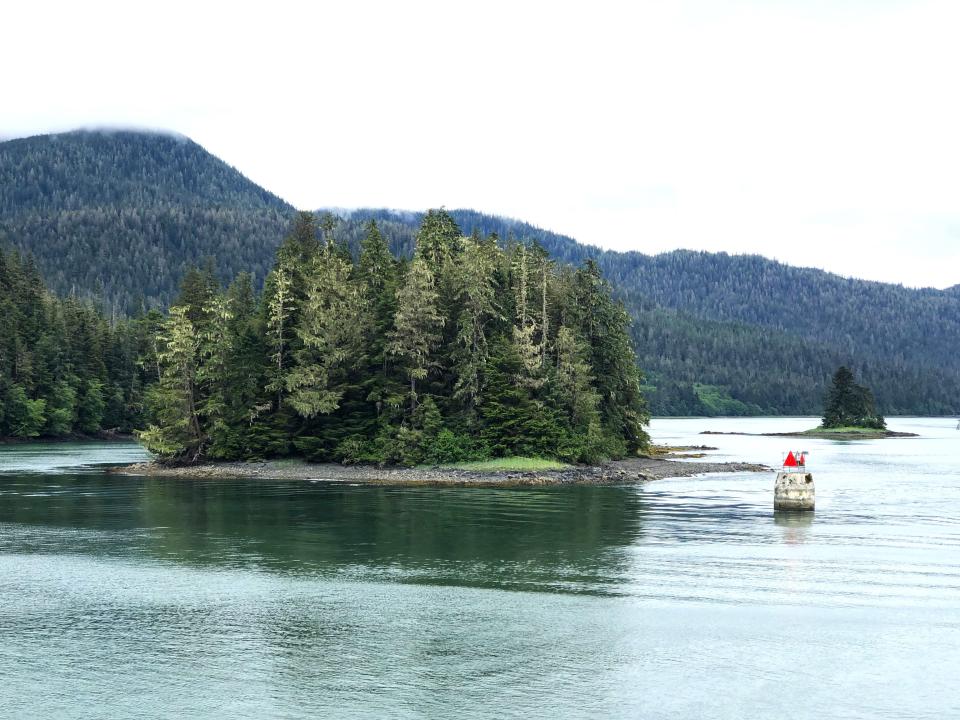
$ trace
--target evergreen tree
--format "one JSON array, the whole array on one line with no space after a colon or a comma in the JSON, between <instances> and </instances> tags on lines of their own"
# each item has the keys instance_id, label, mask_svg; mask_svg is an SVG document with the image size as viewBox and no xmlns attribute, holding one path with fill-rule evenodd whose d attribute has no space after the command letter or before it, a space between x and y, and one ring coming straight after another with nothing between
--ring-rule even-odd
<instances>
[{"instance_id":1,"label":"evergreen tree","mask_svg":"<svg viewBox=\"0 0 960 720\"><path fill-rule=\"evenodd\" d=\"M151 414L155 422L139 435L145 446L153 452L166 457L196 459L202 454L205 438L198 411L197 380L197 358L200 342L196 330L188 316L188 309L182 306L171 307L169 318L164 324L160 339L158 356L163 368L161 380L150 392Z\"/></svg>"},{"instance_id":2,"label":"evergreen tree","mask_svg":"<svg viewBox=\"0 0 960 720\"><path fill-rule=\"evenodd\" d=\"M434 275L427 261L418 256L410 265L403 283L397 291L397 311L387 350L398 359L409 382L409 398L411 414L417 409L417 381L427 379L428 373L438 365L434 353L441 339L440 333L443 326L443 318L440 314L437 305L438 294L435 285Z\"/></svg>"},{"instance_id":3,"label":"evergreen tree","mask_svg":"<svg viewBox=\"0 0 960 720\"><path fill-rule=\"evenodd\" d=\"M885 419L877 412L874 397L869 389L856 383L854 375L849 368L842 366L834 374L831 386L826 396L824 413L822 424L823 428L860 427L882 429L886 427Z\"/></svg>"},{"instance_id":4,"label":"evergreen tree","mask_svg":"<svg viewBox=\"0 0 960 720\"><path fill-rule=\"evenodd\" d=\"M497 298L499 290L495 273L500 257L500 252L495 244L479 240L463 238L456 268L456 299L460 309L456 319L456 343L450 352L455 382L452 397L464 404L468 411L472 411L482 390L484 371L488 361L489 335L494 326L504 319Z\"/></svg>"},{"instance_id":5,"label":"evergreen tree","mask_svg":"<svg viewBox=\"0 0 960 720\"><path fill-rule=\"evenodd\" d=\"M515 344L502 337L492 344L487 373L487 388L479 410L483 423L482 437L494 456L524 456L555 457L567 439L558 413L553 407L537 401L533 396L529 387L516 381L524 372L523 363Z\"/></svg>"},{"instance_id":6,"label":"evergreen tree","mask_svg":"<svg viewBox=\"0 0 960 720\"><path fill-rule=\"evenodd\" d=\"M649 442L643 427L650 419L640 387L641 377L629 333L630 319L622 305L615 302L595 263L588 261L575 274L575 316L579 322L580 333L590 350L590 364L596 379L597 391L601 400L600 409L602 423L610 434L622 441L622 449L614 454L634 453Z\"/></svg>"},{"instance_id":7,"label":"evergreen tree","mask_svg":"<svg viewBox=\"0 0 960 720\"><path fill-rule=\"evenodd\" d=\"M207 313L212 299L220 289L219 283L216 278L213 267L211 258L207 258L203 268L192 267L188 269L181 283L179 294L174 304L186 308L186 317L197 326L207 321Z\"/></svg>"},{"instance_id":8,"label":"evergreen tree","mask_svg":"<svg viewBox=\"0 0 960 720\"><path fill-rule=\"evenodd\" d=\"M203 391L195 400L196 415L204 420L204 426L210 441L212 455L219 457L230 444L229 439L235 419L230 412L231 398L234 389L230 382L231 361L234 350L234 334L230 331L234 316L229 299L218 293L209 300L204 312L209 321L197 332L197 348L198 358L195 383Z\"/></svg>"},{"instance_id":9,"label":"evergreen tree","mask_svg":"<svg viewBox=\"0 0 960 720\"><path fill-rule=\"evenodd\" d=\"M287 385L287 375L291 350L296 302L294 294L294 272L288 262L281 260L276 269L268 276L266 294L266 322L268 345L271 351L270 358L270 379L266 389L275 394L275 404L278 409L283 406L283 395Z\"/></svg>"},{"instance_id":10,"label":"evergreen tree","mask_svg":"<svg viewBox=\"0 0 960 720\"><path fill-rule=\"evenodd\" d=\"M516 380L533 389L539 388L544 383L543 372L544 350L546 343L545 333L536 321L535 304L532 299L536 277L529 248L522 244L515 247L511 267L515 313L515 323L512 330L512 335L516 353L521 363L521 370Z\"/></svg>"},{"instance_id":11,"label":"evergreen tree","mask_svg":"<svg viewBox=\"0 0 960 720\"><path fill-rule=\"evenodd\" d=\"M375 405L378 418L389 405L399 405L395 398L403 392L396 388L388 366L389 362L388 344L397 309L398 264L392 255L375 221L368 222L366 234L361 244L357 273L361 287L361 304L366 310L367 317L362 324L365 334L363 341L368 361L361 380L365 393L364 398Z\"/></svg>"},{"instance_id":12,"label":"evergreen tree","mask_svg":"<svg viewBox=\"0 0 960 720\"><path fill-rule=\"evenodd\" d=\"M282 262L289 268L296 268L301 267L319 254L322 246L318 237L318 230L316 218L312 212L300 212L295 216L290 234L285 238L278 251L277 256L278 264ZM328 215L324 222L325 243L329 235L329 229L332 219Z\"/></svg>"},{"instance_id":13,"label":"evergreen tree","mask_svg":"<svg viewBox=\"0 0 960 720\"><path fill-rule=\"evenodd\" d=\"M361 291L351 279L353 266L328 246L308 267L305 293L295 331L301 345L295 355L295 362L286 378L286 388L290 393L290 404L302 417L311 418L319 414L329 414L338 408L345 391L342 377L338 379L334 375L346 365L363 365L361 344L364 334Z\"/></svg>"},{"instance_id":14,"label":"evergreen tree","mask_svg":"<svg viewBox=\"0 0 960 720\"><path fill-rule=\"evenodd\" d=\"M456 244L461 235L460 230L451 216L444 209L438 210L429 210L422 222L416 236L416 255L423 260L434 274L440 273L454 255Z\"/></svg>"}]
</instances>

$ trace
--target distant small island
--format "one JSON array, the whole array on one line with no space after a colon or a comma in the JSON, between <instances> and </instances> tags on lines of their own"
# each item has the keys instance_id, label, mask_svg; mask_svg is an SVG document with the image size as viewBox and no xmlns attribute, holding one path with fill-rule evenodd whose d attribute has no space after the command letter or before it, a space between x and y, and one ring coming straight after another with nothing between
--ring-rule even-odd
<instances>
[{"instance_id":1,"label":"distant small island","mask_svg":"<svg viewBox=\"0 0 960 720\"><path fill-rule=\"evenodd\" d=\"M917 433L902 432L853 427L833 428L827 429L820 427L803 431L779 433L753 433L737 432L703 431L700 435L732 435L782 437L813 438L839 440L853 440L891 438L918 437Z\"/></svg>"},{"instance_id":2,"label":"distant small island","mask_svg":"<svg viewBox=\"0 0 960 720\"><path fill-rule=\"evenodd\" d=\"M784 433L728 433L712 431L706 431L700 434L711 435L720 435L725 434L814 438L838 440L851 440L908 437L917 437L915 433L899 432L888 430L884 416L878 412L873 394L869 388L856 383L854 373L848 368L842 365L834 374L831 386L826 395L824 415L820 426L804 431Z\"/></svg>"}]
</instances>

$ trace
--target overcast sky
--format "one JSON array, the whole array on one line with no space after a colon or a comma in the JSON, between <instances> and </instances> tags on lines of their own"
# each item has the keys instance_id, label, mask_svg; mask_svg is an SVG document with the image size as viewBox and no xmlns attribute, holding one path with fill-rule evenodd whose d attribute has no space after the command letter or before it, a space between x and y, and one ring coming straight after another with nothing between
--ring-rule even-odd
<instances>
[{"instance_id":1,"label":"overcast sky","mask_svg":"<svg viewBox=\"0 0 960 720\"><path fill-rule=\"evenodd\" d=\"M871 279L943 287L960 282L960 3L887 0L773 0L601 3L446 2L230 3L43 2L5 2L0 31L0 136L8 137L100 125L158 128L185 134L299 208L377 206L410 209L467 207L521 219L608 248L654 252L677 248L749 252Z\"/></svg>"}]
</instances>

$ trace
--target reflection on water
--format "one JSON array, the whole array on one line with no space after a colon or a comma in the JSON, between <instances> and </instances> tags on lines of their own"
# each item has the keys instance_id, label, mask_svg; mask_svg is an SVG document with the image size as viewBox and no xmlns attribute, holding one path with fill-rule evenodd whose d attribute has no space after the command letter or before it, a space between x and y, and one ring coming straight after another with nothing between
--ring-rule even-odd
<instances>
[{"instance_id":1,"label":"reflection on water","mask_svg":"<svg viewBox=\"0 0 960 720\"><path fill-rule=\"evenodd\" d=\"M520 488L498 489L452 488L395 488L324 483L244 481L194 481L158 478L123 478L89 475L57 476L54 483L42 476L22 476L4 484L4 494L17 500L0 505L0 550L14 547L20 552L58 552L68 536L70 552L238 568L248 567L297 574L334 574L343 577L498 588L603 592L622 572L625 555L617 550L633 544L641 534L642 497L630 488Z\"/></svg>"},{"instance_id":2,"label":"reflection on water","mask_svg":"<svg viewBox=\"0 0 960 720\"><path fill-rule=\"evenodd\" d=\"M774 510L773 515L774 523L785 528L807 528L811 526L815 517L815 511L779 510Z\"/></svg>"},{"instance_id":3,"label":"reflection on water","mask_svg":"<svg viewBox=\"0 0 960 720\"><path fill-rule=\"evenodd\" d=\"M788 544L794 544L803 543L806 539L807 534L806 530L811 526L814 520L814 511L774 510L773 515L774 523L784 529L783 536L783 541Z\"/></svg>"},{"instance_id":4,"label":"reflection on water","mask_svg":"<svg viewBox=\"0 0 960 720\"><path fill-rule=\"evenodd\" d=\"M79 470L95 472L97 465L138 463L148 460L151 456L139 445L131 442L31 443L0 444L0 483L6 473L35 473L54 474Z\"/></svg>"},{"instance_id":5,"label":"reflection on water","mask_svg":"<svg viewBox=\"0 0 960 720\"><path fill-rule=\"evenodd\" d=\"M135 446L41 446L0 450L0 717L61 718L563 717L684 718L954 717L960 710L956 678L960 640L960 464L956 457L957 434L948 420L891 420L892 429L920 432L922 437L905 441L809 442L817 483L817 512L773 512L773 474L738 474L664 480L640 486L549 488L400 488L252 481L192 481L106 476L90 464L141 456ZM672 444L701 444L700 430L783 431L808 427L806 419L654 421L654 439ZM777 462L783 438L714 435L714 458Z\"/></svg>"}]
</instances>

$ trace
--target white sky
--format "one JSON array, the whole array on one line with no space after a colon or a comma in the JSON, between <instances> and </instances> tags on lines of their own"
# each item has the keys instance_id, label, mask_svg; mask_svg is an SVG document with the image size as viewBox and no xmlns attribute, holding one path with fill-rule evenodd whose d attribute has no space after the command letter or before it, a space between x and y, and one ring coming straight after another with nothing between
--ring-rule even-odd
<instances>
[{"instance_id":1,"label":"white sky","mask_svg":"<svg viewBox=\"0 0 960 720\"><path fill-rule=\"evenodd\" d=\"M7 0L0 18L0 136L9 137L104 124L169 129L189 136L257 182L301 208L379 206L408 209L468 207L525 220L603 247L651 252L680 248L749 252L865 278L939 287L960 283L960 1L788 0L605 2L346 2L335 3L66 2Z\"/></svg>"}]
</instances>

